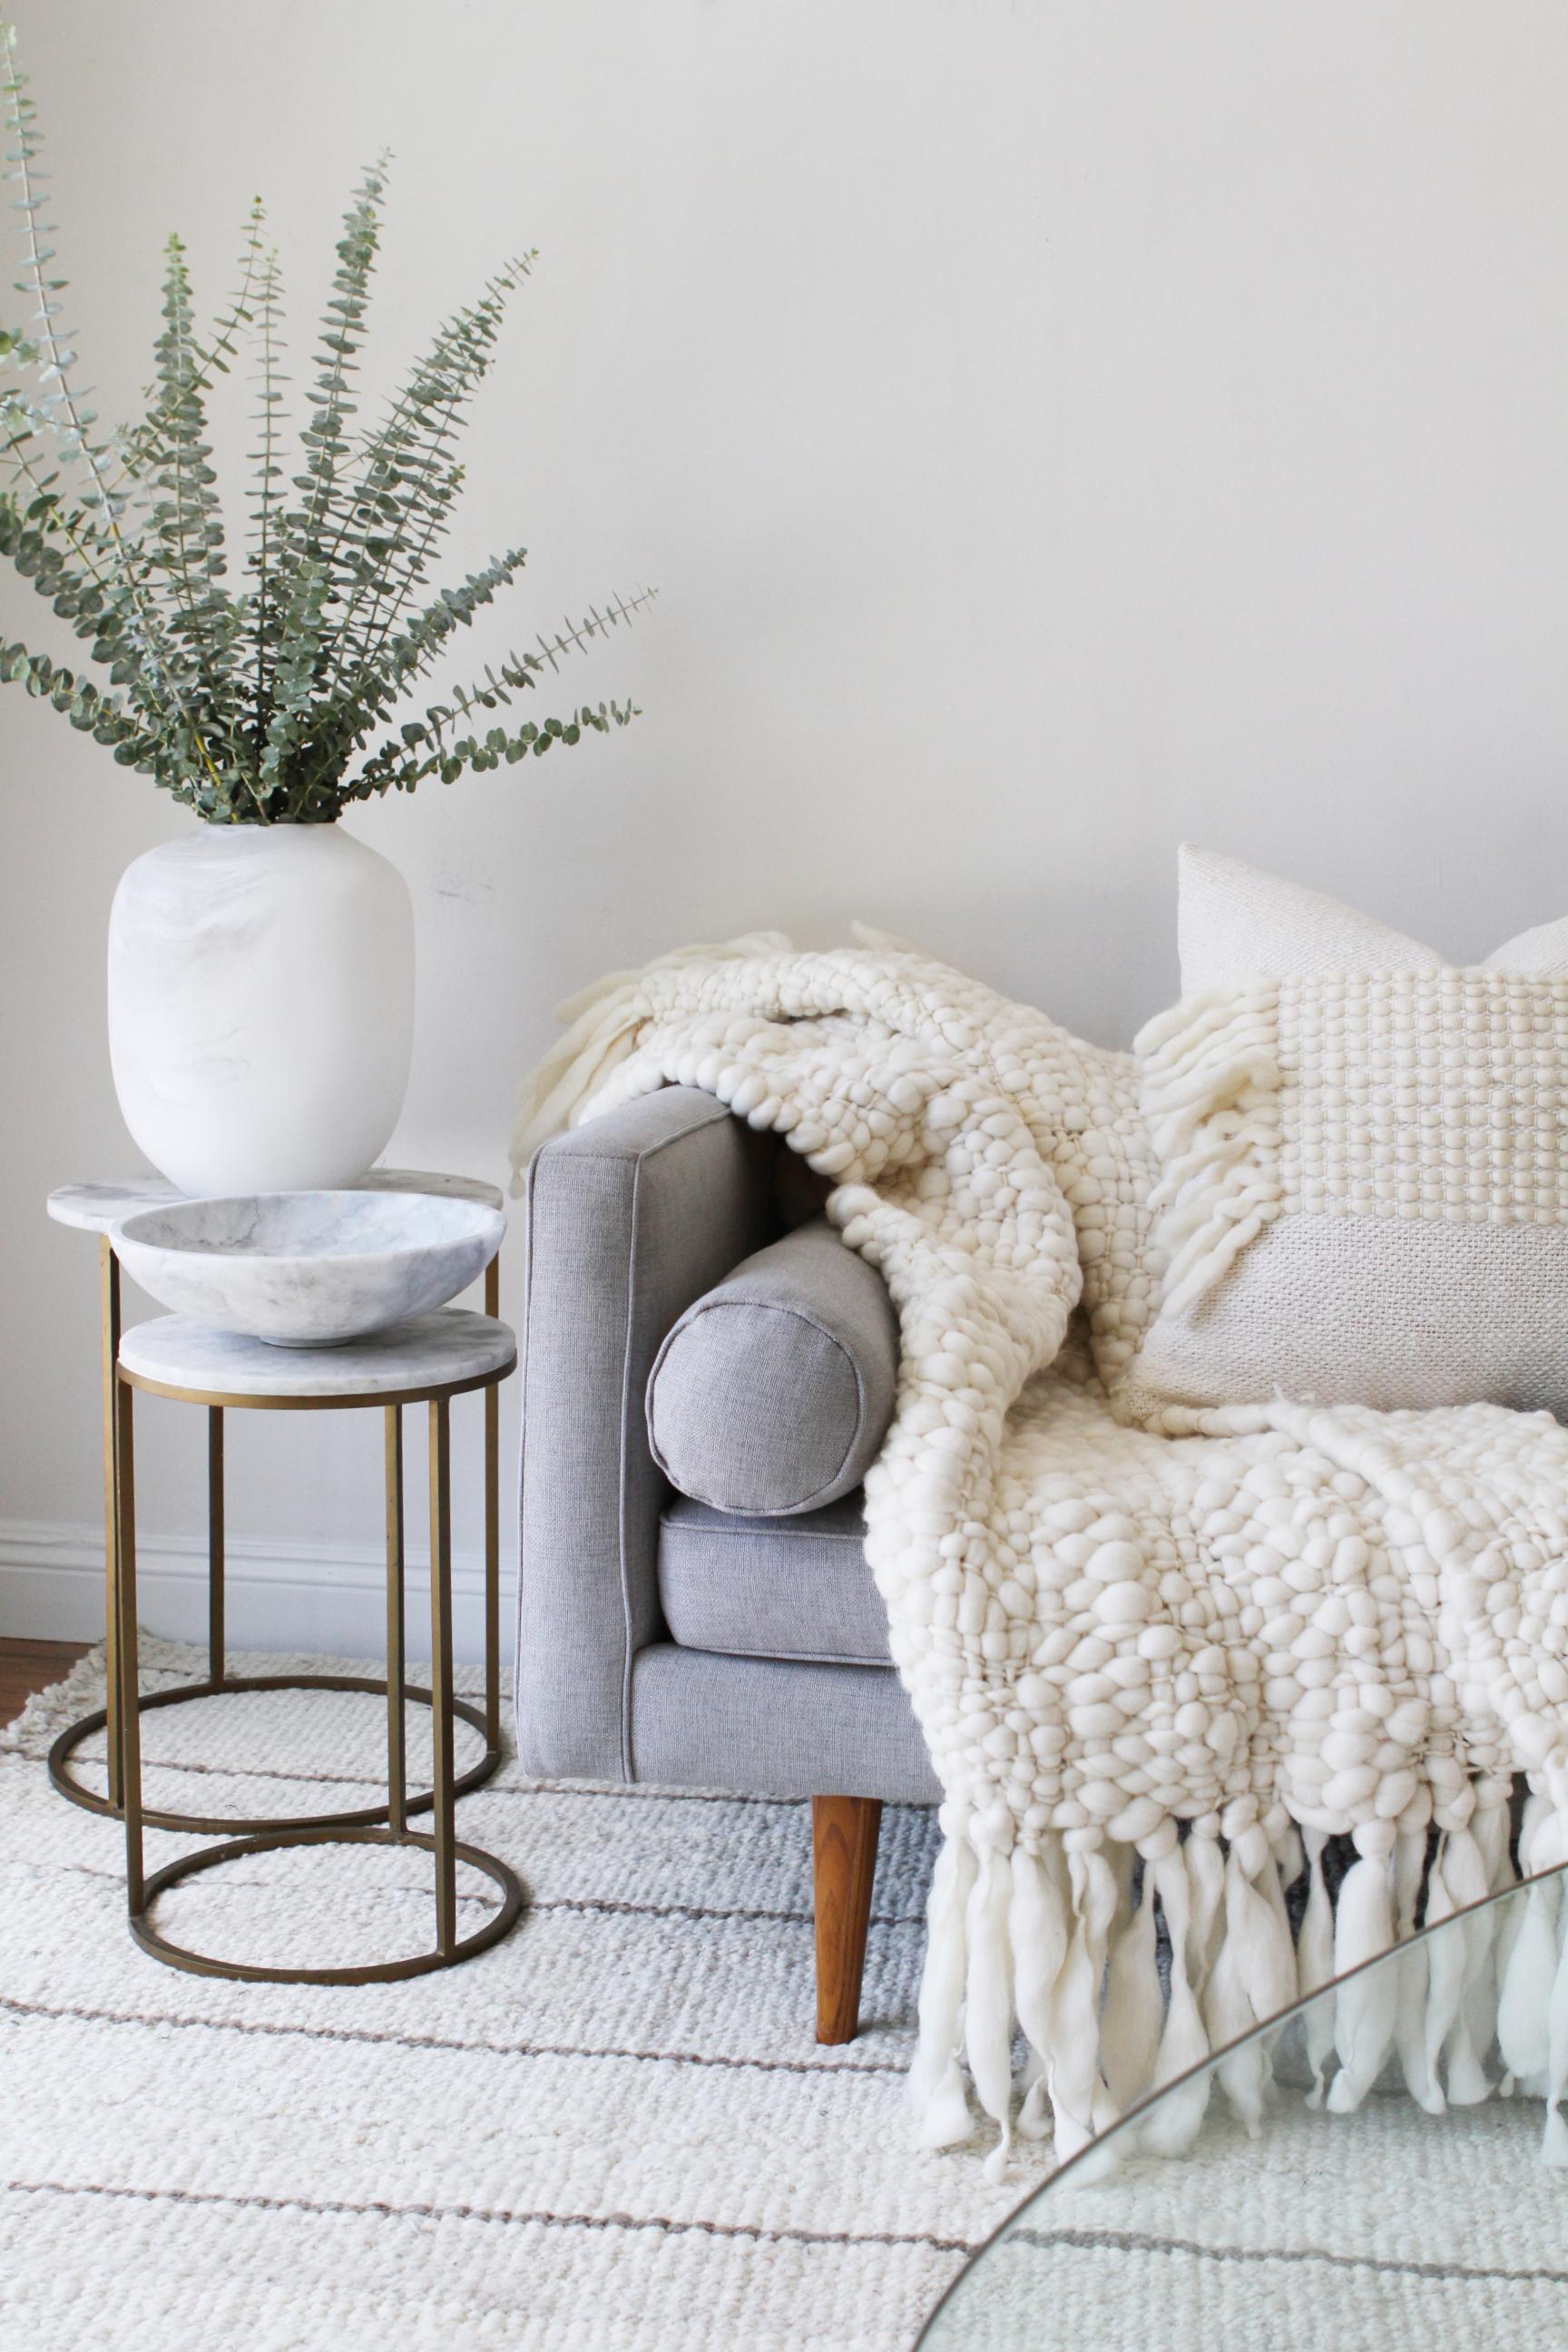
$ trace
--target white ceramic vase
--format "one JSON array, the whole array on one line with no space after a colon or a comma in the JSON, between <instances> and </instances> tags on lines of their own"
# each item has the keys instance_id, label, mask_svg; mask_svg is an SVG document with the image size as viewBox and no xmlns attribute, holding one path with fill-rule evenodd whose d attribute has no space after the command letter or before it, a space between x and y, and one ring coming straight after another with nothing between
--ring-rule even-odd
<instances>
[{"instance_id":1,"label":"white ceramic vase","mask_svg":"<svg viewBox=\"0 0 1568 2352\"><path fill-rule=\"evenodd\" d=\"M414 1006L414 925L408 888L394 866L335 824L203 825L140 856L124 874L112 904L108 950L109 1032L114 1082L129 1132L153 1166L187 1195L350 1187L387 1144L401 1110L409 1073Z\"/></svg>"}]
</instances>

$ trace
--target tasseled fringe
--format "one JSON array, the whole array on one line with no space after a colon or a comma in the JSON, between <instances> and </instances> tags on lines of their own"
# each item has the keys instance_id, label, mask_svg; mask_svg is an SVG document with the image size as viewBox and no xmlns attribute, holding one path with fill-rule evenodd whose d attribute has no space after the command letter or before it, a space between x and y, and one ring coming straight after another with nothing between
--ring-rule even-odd
<instances>
[{"instance_id":1,"label":"tasseled fringe","mask_svg":"<svg viewBox=\"0 0 1568 2352\"><path fill-rule=\"evenodd\" d=\"M965 1839L949 1833L938 1857L928 1901L928 1945L919 2004L919 2039L909 2086L920 2117L921 2145L940 2149L969 2137L972 2124L959 2059L964 1994L966 1904L978 1871L974 1853Z\"/></svg>"},{"instance_id":2,"label":"tasseled fringe","mask_svg":"<svg viewBox=\"0 0 1568 2352\"><path fill-rule=\"evenodd\" d=\"M1341 1885L1335 1915L1334 1976L1340 1979L1394 1945L1392 1857L1396 1837L1393 1823L1359 1827L1353 1837L1358 1858ZM1371 1969L1341 1988L1336 1997L1336 2045L1341 2065L1328 2090L1327 2105L1331 2113L1349 2113L1358 2106L1374 2082L1392 2046L1397 2012L1397 1986L1394 1969Z\"/></svg>"},{"instance_id":3,"label":"tasseled fringe","mask_svg":"<svg viewBox=\"0 0 1568 2352\"><path fill-rule=\"evenodd\" d=\"M1100 2040L1107 2086L1118 2112L1124 2112L1142 2097L1152 2079L1164 2022L1164 2007L1158 1969L1152 1867L1143 1868L1141 1897L1113 1937L1100 2020ZM1134 1858L1131 1849L1123 1848L1124 1870L1130 1906Z\"/></svg>"},{"instance_id":4,"label":"tasseled fringe","mask_svg":"<svg viewBox=\"0 0 1568 2352\"><path fill-rule=\"evenodd\" d=\"M1304 1833L1309 1875L1308 1896L1297 1945L1298 1998L1303 1999L1325 1987L1333 1975L1334 1917L1321 1864L1327 1833L1310 1830ZM1324 2095L1327 2063L1333 2053L1333 2018L1327 2003L1320 2003L1307 2014L1304 2026L1307 2055L1312 2080L1307 2101L1313 2107L1321 2105Z\"/></svg>"},{"instance_id":5,"label":"tasseled fringe","mask_svg":"<svg viewBox=\"0 0 1568 2352\"><path fill-rule=\"evenodd\" d=\"M1169 1998L1156 2062L1146 2088L1152 2093L1187 2073L1208 2054L1208 2042L1196 1997L1204 1973L1207 1932L1198 1924L1193 1878L1182 1849L1175 1845L1149 1867L1169 1939L1170 1959ZM1210 2092L1207 2076L1164 2098L1152 2114L1143 2136L1152 2153L1173 2156L1191 2144L1201 2126Z\"/></svg>"},{"instance_id":6,"label":"tasseled fringe","mask_svg":"<svg viewBox=\"0 0 1568 2352\"><path fill-rule=\"evenodd\" d=\"M1066 1958L1068 1945L1068 1913L1063 1893L1059 1850L1053 1848L1050 1860L1016 1847L1012 1857L1012 1907L1009 1923L1014 1953L1016 2005L1018 2020L1028 2042L1035 2070L1020 2110L1019 2129L1028 2138L1039 2138L1047 2131L1046 2110L1052 2093L1045 2054L1052 2042L1051 2000Z\"/></svg>"},{"instance_id":7,"label":"tasseled fringe","mask_svg":"<svg viewBox=\"0 0 1568 2352\"><path fill-rule=\"evenodd\" d=\"M1508 1782L1479 1783L1430 1831L1422 1817L1364 1824L1354 1832L1355 1857L1331 1898L1323 1832L1254 1822L1223 1841L1206 1822L1181 1840L1169 1822L1133 1849L1098 1843L1092 1831L1047 1837L1036 1847L974 1844L962 1822L950 1824L932 1881L918 2049L910 2081L923 2147L940 2149L969 2137L974 2126L968 2085L998 2135L986 2174L1000 2178L1015 2130L1029 2140L1050 2135L1061 2164L1129 2111L1298 2000L1349 1975L1303 2021L1310 2105L1352 2113L1394 2059L1412 2096L1430 2113L1518 2091L1545 2100L1544 2160L1568 2166L1568 1902L1556 1878L1533 1876L1568 1860L1568 1786L1531 1794L1523 1813L1519 1864L1529 1888L1504 1916L1472 1907L1515 1883ZM1209 2073L1151 2105L1132 2143L1140 2152L1173 2157L1193 2144L1212 2087ZM1273 2086L1273 2035L1266 2032L1224 2058L1214 2075L1249 2132L1258 2129ZM1392 1967L1364 1965L1458 1911L1473 1912L1458 1930L1415 1943ZM1015 2025L1028 2047L1016 2114L1012 2064ZM1486 2071L1494 2044L1507 2071L1498 2086ZM1299 1925L1293 1937L1286 1892L1295 1886Z\"/></svg>"},{"instance_id":8,"label":"tasseled fringe","mask_svg":"<svg viewBox=\"0 0 1568 2352\"><path fill-rule=\"evenodd\" d=\"M1154 1244L1165 1262L1161 1314L1175 1318L1185 1314L1214 1287L1241 1252L1279 1212L1279 1085L1273 992L1262 986L1239 1002L1231 995L1193 997L1146 1026L1136 1042L1144 1064L1140 1104L1164 1172L1149 1202L1159 1214Z\"/></svg>"},{"instance_id":9,"label":"tasseled fringe","mask_svg":"<svg viewBox=\"0 0 1568 2352\"><path fill-rule=\"evenodd\" d=\"M1282 1895L1268 1843L1260 1827L1255 1824L1232 1843L1225 1866L1224 1934L1204 1992L1203 2014L1212 2049L1247 2033L1296 2000L1296 1965ZM1271 2073L1271 2051L1257 2041L1222 2059L1217 2071L1221 2085L1250 2133L1259 2128Z\"/></svg>"},{"instance_id":10,"label":"tasseled fringe","mask_svg":"<svg viewBox=\"0 0 1568 2352\"><path fill-rule=\"evenodd\" d=\"M1014 1975L1008 1922L1012 1895L1012 1874L1009 1857L991 1848L983 1849L965 1917L969 1960L966 1988L964 2037L971 2075L983 2107L998 2125L1001 2139L986 2165L987 2178L997 2179L1005 2169L1011 2143L1013 1986Z\"/></svg>"},{"instance_id":11,"label":"tasseled fringe","mask_svg":"<svg viewBox=\"0 0 1568 2352\"><path fill-rule=\"evenodd\" d=\"M1426 2111L1435 2116L1446 2113L1447 2105L1439 2080L1431 2024L1443 2004L1434 1997L1427 1948L1424 1942L1406 1950L1397 1967L1395 2045L1406 2089ZM1425 1822L1420 1827L1400 1832L1394 1849L1394 1894L1396 1940L1404 1942L1413 1934L1426 1872L1427 1839ZM1332 2020L1326 2021L1331 2042Z\"/></svg>"}]
</instances>

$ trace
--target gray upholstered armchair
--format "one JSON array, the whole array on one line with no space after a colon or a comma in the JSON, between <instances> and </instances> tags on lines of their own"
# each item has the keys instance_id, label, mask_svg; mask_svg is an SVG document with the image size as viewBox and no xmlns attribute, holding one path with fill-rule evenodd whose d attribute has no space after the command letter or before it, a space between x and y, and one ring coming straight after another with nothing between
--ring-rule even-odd
<instances>
[{"instance_id":1,"label":"gray upholstered armchair","mask_svg":"<svg viewBox=\"0 0 1568 2352\"><path fill-rule=\"evenodd\" d=\"M523 1768L544 1776L670 1784L814 1800L818 2039L843 2042L855 2033L881 1801L937 1802L940 1792L907 1697L889 1662L885 1612L864 1558L858 1477L890 1414L897 1335L880 1279L820 1225L782 1236L773 1138L754 1134L706 1094L671 1087L551 1141L534 1158L528 1188L516 1728Z\"/></svg>"}]
</instances>

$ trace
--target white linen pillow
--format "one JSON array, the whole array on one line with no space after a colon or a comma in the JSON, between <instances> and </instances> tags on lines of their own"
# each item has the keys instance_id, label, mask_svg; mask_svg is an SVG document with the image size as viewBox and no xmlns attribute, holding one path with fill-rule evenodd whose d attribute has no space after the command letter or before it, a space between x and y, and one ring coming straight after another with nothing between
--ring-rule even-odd
<instances>
[{"instance_id":1,"label":"white linen pillow","mask_svg":"<svg viewBox=\"0 0 1568 2352\"><path fill-rule=\"evenodd\" d=\"M1241 985L1257 977L1298 978L1321 972L1449 969L1436 950L1324 894L1276 877L1232 856L1184 844L1178 852L1178 940L1183 995ZM1552 977L1568 975L1568 917L1522 933L1491 952L1480 969Z\"/></svg>"},{"instance_id":2,"label":"white linen pillow","mask_svg":"<svg viewBox=\"0 0 1568 2352\"><path fill-rule=\"evenodd\" d=\"M1548 925L1506 944L1483 967L1456 970L1417 943L1326 898L1204 851L1183 852L1182 964L1211 982L1148 1026L1137 1041L1142 1110L1156 1164L1142 1252L1152 1310L1117 1394L1128 1416L1174 1429L1196 1408L1251 1403L1275 1394L1395 1408L1485 1401L1568 1414L1568 923ZM1376 969L1323 961L1356 950L1384 957Z\"/></svg>"}]
</instances>

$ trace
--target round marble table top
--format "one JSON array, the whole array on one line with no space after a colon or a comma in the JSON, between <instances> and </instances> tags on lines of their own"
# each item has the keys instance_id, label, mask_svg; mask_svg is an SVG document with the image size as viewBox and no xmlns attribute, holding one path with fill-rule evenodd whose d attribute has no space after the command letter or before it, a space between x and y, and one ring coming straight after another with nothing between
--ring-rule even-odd
<instances>
[{"instance_id":1,"label":"round marble table top","mask_svg":"<svg viewBox=\"0 0 1568 2352\"><path fill-rule=\"evenodd\" d=\"M119 1363L140 1381L236 1401L278 1399L306 1401L413 1396L504 1376L516 1364L515 1335L506 1323L467 1309L444 1308L341 1346L295 1349L214 1329L180 1316L157 1317L123 1333Z\"/></svg>"},{"instance_id":2,"label":"round marble table top","mask_svg":"<svg viewBox=\"0 0 1568 2352\"><path fill-rule=\"evenodd\" d=\"M47 1202L48 1215L62 1224L101 1234L139 1210L162 1206L185 1197L165 1180L153 1174L114 1181L71 1184L51 1191ZM431 1171L374 1168L344 1190L420 1193L473 1201L496 1209L505 1206L501 1190L482 1181Z\"/></svg>"}]
</instances>

